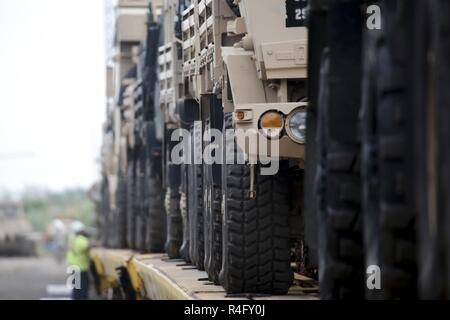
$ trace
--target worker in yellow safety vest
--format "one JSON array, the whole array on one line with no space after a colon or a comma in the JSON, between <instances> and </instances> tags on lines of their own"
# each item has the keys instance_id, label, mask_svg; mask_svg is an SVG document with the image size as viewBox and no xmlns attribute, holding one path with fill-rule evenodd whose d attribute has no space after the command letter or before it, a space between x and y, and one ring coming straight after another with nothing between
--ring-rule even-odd
<instances>
[{"instance_id":1,"label":"worker in yellow safety vest","mask_svg":"<svg viewBox=\"0 0 450 320\"><path fill-rule=\"evenodd\" d=\"M71 234L68 241L67 262L68 266L77 273L75 275L75 280L73 284L72 299L75 300L88 300L89 278L88 272L89 270L89 252L90 246L89 239L85 230L85 226L79 221L76 221L71 224Z\"/></svg>"}]
</instances>

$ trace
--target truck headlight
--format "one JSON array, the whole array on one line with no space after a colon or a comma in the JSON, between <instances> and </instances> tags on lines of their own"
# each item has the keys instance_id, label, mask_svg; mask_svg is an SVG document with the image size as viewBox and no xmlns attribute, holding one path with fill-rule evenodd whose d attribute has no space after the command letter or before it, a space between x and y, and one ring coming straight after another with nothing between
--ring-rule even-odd
<instances>
[{"instance_id":1,"label":"truck headlight","mask_svg":"<svg viewBox=\"0 0 450 320\"><path fill-rule=\"evenodd\" d=\"M306 120L307 114L305 110L301 109L297 109L290 113L286 121L286 131L289 137L295 142L300 144L304 144L306 140Z\"/></svg>"},{"instance_id":2,"label":"truck headlight","mask_svg":"<svg viewBox=\"0 0 450 320\"><path fill-rule=\"evenodd\" d=\"M282 131L284 126L284 119L283 115L276 111L268 111L262 115L259 122L259 126L263 133L266 137L271 139L280 137Z\"/></svg>"}]
</instances>

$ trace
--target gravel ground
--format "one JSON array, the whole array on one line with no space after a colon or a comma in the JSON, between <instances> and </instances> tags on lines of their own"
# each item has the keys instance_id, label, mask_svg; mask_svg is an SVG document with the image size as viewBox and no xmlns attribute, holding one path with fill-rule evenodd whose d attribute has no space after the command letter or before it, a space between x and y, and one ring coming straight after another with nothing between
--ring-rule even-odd
<instances>
[{"instance_id":1,"label":"gravel ground","mask_svg":"<svg viewBox=\"0 0 450 320\"><path fill-rule=\"evenodd\" d=\"M66 282L65 264L57 264L56 259L49 257L41 258L0 258L0 300L37 300L49 297L47 290L47 285L56 285L63 286Z\"/></svg>"}]
</instances>

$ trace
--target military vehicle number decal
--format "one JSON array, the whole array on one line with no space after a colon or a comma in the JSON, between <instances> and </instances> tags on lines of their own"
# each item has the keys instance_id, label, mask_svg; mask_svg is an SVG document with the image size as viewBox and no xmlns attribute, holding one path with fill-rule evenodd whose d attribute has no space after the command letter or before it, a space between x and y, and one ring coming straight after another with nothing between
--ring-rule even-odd
<instances>
[{"instance_id":1,"label":"military vehicle number decal","mask_svg":"<svg viewBox=\"0 0 450 320\"><path fill-rule=\"evenodd\" d=\"M286 0L286 10L287 14L286 23L286 27L290 28L291 27L301 27L306 26L307 13L308 9L307 7L309 1L305 0Z\"/></svg>"}]
</instances>

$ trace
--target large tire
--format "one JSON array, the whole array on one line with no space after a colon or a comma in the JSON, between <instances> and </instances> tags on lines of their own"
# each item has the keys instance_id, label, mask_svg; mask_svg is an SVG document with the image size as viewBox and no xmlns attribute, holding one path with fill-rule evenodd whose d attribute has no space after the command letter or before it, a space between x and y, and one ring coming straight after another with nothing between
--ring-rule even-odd
<instances>
[{"instance_id":1,"label":"large tire","mask_svg":"<svg viewBox=\"0 0 450 320\"><path fill-rule=\"evenodd\" d=\"M319 116L318 139L320 153L318 173L319 218L319 276L321 297L325 299L364 298L364 267L361 213L360 146L358 140L357 128L361 94L359 89L349 91L349 88L358 88L361 80L361 43L363 19L359 5L360 1L331 1L329 11L329 32L330 44L323 57L320 83L318 111Z\"/></svg>"},{"instance_id":2,"label":"large tire","mask_svg":"<svg viewBox=\"0 0 450 320\"><path fill-rule=\"evenodd\" d=\"M416 216L414 206L414 158L412 150L412 118L409 85L408 66L410 59L410 43L406 40L410 31L407 19L411 19L410 14L405 15L408 5L404 7L389 8L389 4L382 7L386 17L386 29L377 35L369 32L367 38L364 96L362 117L363 145L363 159L364 221L366 266L379 266L381 273L381 290L367 290L367 297L371 299L397 299L417 297L416 243ZM399 22L395 26L393 21Z\"/></svg>"},{"instance_id":3,"label":"large tire","mask_svg":"<svg viewBox=\"0 0 450 320\"><path fill-rule=\"evenodd\" d=\"M166 232L167 224L167 218L164 209L163 192L161 179L156 176L147 175L146 181L147 185L147 196L146 198L148 211L146 245L146 249L152 253L160 253L165 251ZM150 170L150 165L147 165L148 171Z\"/></svg>"},{"instance_id":4,"label":"large tire","mask_svg":"<svg viewBox=\"0 0 450 320\"><path fill-rule=\"evenodd\" d=\"M414 116L414 153L416 161L416 198L418 236L419 288L420 298L427 299L450 299L450 235L448 231L450 227L450 200L449 196L450 166L450 154L449 150L450 132L448 122L450 115L450 27L449 14L450 10L448 1L420 1L415 4L416 12L423 13L415 19L414 43L411 47L414 52L414 69L415 73L411 78L414 86L411 90Z\"/></svg>"},{"instance_id":5,"label":"large tire","mask_svg":"<svg viewBox=\"0 0 450 320\"><path fill-rule=\"evenodd\" d=\"M220 282L219 276L222 265L222 214L221 210L222 196L222 188L214 184L210 184L208 190L208 211L205 216L205 223L208 227L205 228L205 268L207 272L209 280L218 286ZM206 251L208 251L208 256L206 255Z\"/></svg>"},{"instance_id":6,"label":"large tire","mask_svg":"<svg viewBox=\"0 0 450 320\"><path fill-rule=\"evenodd\" d=\"M450 5L448 1L436 0L433 5L432 14L432 19L436 24L434 29L436 41L434 49L433 48L436 63L435 67L436 91L433 95L437 97L435 101L435 108L434 120L437 124L438 132L438 145L437 147L440 151L437 167L440 167L442 174L438 174L439 178L438 184L440 221L439 236L443 243L442 265L448 268L442 267L445 280L444 289L440 296L450 300L450 213L450 173L450 131L449 127L450 111L450 23L449 15L450 11ZM434 281L443 281L437 272L434 276ZM435 250L436 254L439 255L439 251Z\"/></svg>"},{"instance_id":7,"label":"large tire","mask_svg":"<svg viewBox=\"0 0 450 320\"><path fill-rule=\"evenodd\" d=\"M180 248L183 240L182 227L182 223L180 207L179 177L180 174L179 167L168 163L168 168L167 187L165 197L165 205L167 224L167 237L165 246L165 250L171 259L180 258Z\"/></svg>"},{"instance_id":8,"label":"large tire","mask_svg":"<svg viewBox=\"0 0 450 320\"><path fill-rule=\"evenodd\" d=\"M167 218L167 237L165 247L166 252L170 258L174 259L176 258L180 258L180 249L183 239L182 220L180 206L180 195L181 173L181 166L171 162L171 154L172 150L176 144L176 142L170 140L170 138L174 129L170 129L166 128L165 133L165 156L164 160L165 170L165 198L164 202Z\"/></svg>"},{"instance_id":9,"label":"large tire","mask_svg":"<svg viewBox=\"0 0 450 320\"><path fill-rule=\"evenodd\" d=\"M201 143L201 141L197 141L194 137L195 130L191 128L191 159L193 160L188 169L188 183L189 187L188 200L189 205L188 210L190 231L189 229L190 241L190 258L192 263L200 270L204 270L205 249L204 236L203 201L203 175L202 164L194 164L194 151L197 143Z\"/></svg>"},{"instance_id":10,"label":"large tire","mask_svg":"<svg viewBox=\"0 0 450 320\"><path fill-rule=\"evenodd\" d=\"M188 185L188 173L187 173L189 165L187 164L182 164L181 167L182 180L180 190L180 210L182 221L182 227L183 237L182 244L180 250L180 254L182 259L184 259L187 263L191 263L189 251L190 245L189 223L188 208L188 192L189 194Z\"/></svg>"},{"instance_id":11,"label":"large tire","mask_svg":"<svg viewBox=\"0 0 450 320\"><path fill-rule=\"evenodd\" d=\"M165 250L169 257L173 259L180 257L180 249L182 242L182 227L181 215L179 206L180 202L180 195L177 189L168 188L166 191L165 200L166 217L167 221L167 237L165 245Z\"/></svg>"},{"instance_id":12,"label":"large tire","mask_svg":"<svg viewBox=\"0 0 450 320\"><path fill-rule=\"evenodd\" d=\"M144 197L143 201L145 209L146 223L146 227L145 246L148 251L152 253L162 253L165 249L165 243L167 236L167 219L164 207L164 194L162 185L162 162L161 158L158 154L160 151L160 145L156 138L156 128L154 122L149 121L143 126L144 148L145 157L144 162L145 169L144 184Z\"/></svg>"},{"instance_id":13,"label":"large tire","mask_svg":"<svg viewBox=\"0 0 450 320\"><path fill-rule=\"evenodd\" d=\"M187 163L183 163L180 167L180 179L181 177L180 186L180 209L182 220L182 244L180 250L181 257L188 263L192 263L190 255L190 207L192 200L191 196L192 191L189 180L189 173L191 165ZM180 119L180 128L184 130L189 131L194 121L199 120L199 103L195 100L185 100L177 103L177 109ZM190 150L183 150L188 154L183 154L183 156L190 157Z\"/></svg>"},{"instance_id":14,"label":"large tire","mask_svg":"<svg viewBox=\"0 0 450 320\"><path fill-rule=\"evenodd\" d=\"M217 178L214 174L213 170L221 169L220 164L208 164L204 163L203 167L204 201L204 227L205 249L205 269L208 275L209 280L216 284L220 284L219 275L222 264L222 221L221 204L222 198L221 179L221 171ZM208 130L211 126L209 120L207 122L205 130Z\"/></svg>"},{"instance_id":15,"label":"large tire","mask_svg":"<svg viewBox=\"0 0 450 320\"><path fill-rule=\"evenodd\" d=\"M136 214L135 205L136 199L135 186L136 178L135 161L131 158L128 163L127 182L127 244L128 248L132 249L136 249Z\"/></svg>"},{"instance_id":16,"label":"large tire","mask_svg":"<svg viewBox=\"0 0 450 320\"><path fill-rule=\"evenodd\" d=\"M249 193L250 183L250 166L237 164L224 164L222 168L223 212L223 245L222 268L220 274L221 282L228 294L246 293L286 294L292 282L292 271L290 267L289 210L289 196L287 170L281 165L280 172L273 176L264 176L256 174L255 185L257 194L255 198L251 198ZM235 148L234 135L225 135L223 147L225 154L230 154L228 148ZM225 114L224 130L232 128L232 113Z\"/></svg>"},{"instance_id":17,"label":"large tire","mask_svg":"<svg viewBox=\"0 0 450 320\"><path fill-rule=\"evenodd\" d=\"M142 252L147 252L146 243L146 231L148 216L148 211L146 205L146 187L145 158L143 148L139 148L138 160L136 170L136 198L135 202L136 214L136 249Z\"/></svg>"},{"instance_id":18,"label":"large tire","mask_svg":"<svg viewBox=\"0 0 450 320\"><path fill-rule=\"evenodd\" d=\"M127 179L126 181L127 176L125 172L120 171L119 174L118 185L116 197L116 205L118 217L118 221L117 230L118 228L117 237L118 237L117 246L119 248L126 248L127 244L127 184Z\"/></svg>"}]
</instances>

